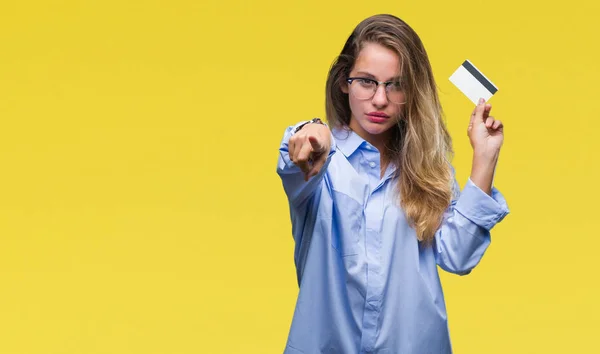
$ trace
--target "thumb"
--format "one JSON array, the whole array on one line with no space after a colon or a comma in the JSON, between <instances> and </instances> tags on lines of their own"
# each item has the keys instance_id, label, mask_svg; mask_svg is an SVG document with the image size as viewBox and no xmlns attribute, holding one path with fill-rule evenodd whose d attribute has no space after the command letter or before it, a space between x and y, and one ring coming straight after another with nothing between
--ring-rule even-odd
<instances>
[{"instance_id":1,"label":"thumb","mask_svg":"<svg viewBox=\"0 0 600 354\"><path fill-rule=\"evenodd\" d=\"M321 152L324 150L322 144L319 139L315 136L309 136L308 138L312 148L314 152Z\"/></svg>"},{"instance_id":2,"label":"thumb","mask_svg":"<svg viewBox=\"0 0 600 354\"><path fill-rule=\"evenodd\" d=\"M475 109L475 113L473 119L473 121L483 122L484 121L484 117L483 117L486 106L485 103L485 99L481 98L480 98L478 102L478 104Z\"/></svg>"}]
</instances>

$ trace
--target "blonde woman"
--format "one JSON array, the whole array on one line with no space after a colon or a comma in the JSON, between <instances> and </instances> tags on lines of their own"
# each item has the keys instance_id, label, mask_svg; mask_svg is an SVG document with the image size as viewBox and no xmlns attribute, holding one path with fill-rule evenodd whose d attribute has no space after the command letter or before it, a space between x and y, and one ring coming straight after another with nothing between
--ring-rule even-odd
<instances>
[{"instance_id":1,"label":"blonde woman","mask_svg":"<svg viewBox=\"0 0 600 354\"><path fill-rule=\"evenodd\" d=\"M285 351L289 354L338 353L429 353L440 354L452 352L444 300L437 265L448 272L466 275L477 265L490 243L490 230L508 214L508 207L501 193L491 185L503 139L503 123L489 115L492 107L481 100L471 114L467 131L473 151L472 169L466 185L461 192L454 176L451 139L446 129L430 63L422 42L412 28L399 18L389 15L377 15L364 20L355 28L329 72L326 87L327 124L318 119L300 122L286 130L281 144L278 169L289 204L295 248L294 257L300 289Z\"/></svg>"}]
</instances>

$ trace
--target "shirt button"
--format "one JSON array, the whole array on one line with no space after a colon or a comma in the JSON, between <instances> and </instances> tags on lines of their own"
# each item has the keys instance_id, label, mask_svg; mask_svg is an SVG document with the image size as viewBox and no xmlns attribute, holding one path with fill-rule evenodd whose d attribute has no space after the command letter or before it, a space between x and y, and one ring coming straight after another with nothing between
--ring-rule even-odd
<instances>
[{"instance_id":1,"label":"shirt button","mask_svg":"<svg viewBox=\"0 0 600 354\"><path fill-rule=\"evenodd\" d=\"M374 162L369 162L369 166L372 168L376 167L376 163Z\"/></svg>"}]
</instances>

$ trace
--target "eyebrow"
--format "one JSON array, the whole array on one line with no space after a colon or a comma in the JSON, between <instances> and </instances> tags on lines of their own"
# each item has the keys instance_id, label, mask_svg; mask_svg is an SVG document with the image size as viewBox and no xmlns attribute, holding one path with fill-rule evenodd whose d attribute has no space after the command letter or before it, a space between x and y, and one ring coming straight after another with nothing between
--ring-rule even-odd
<instances>
[{"instance_id":1,"label":"eyebrow","mask_svg":"<svg viewBox=\"0 0 600 354\"><path fill-rule=\"evenodd\" d=\"M373 79L377 81L375 76L367 72L363 71L359 71L358 70L357 75L361 75L366 77L369 78ZM402 77L399 75L383 82L397 81Z\"/></svg>"}]
</instances>

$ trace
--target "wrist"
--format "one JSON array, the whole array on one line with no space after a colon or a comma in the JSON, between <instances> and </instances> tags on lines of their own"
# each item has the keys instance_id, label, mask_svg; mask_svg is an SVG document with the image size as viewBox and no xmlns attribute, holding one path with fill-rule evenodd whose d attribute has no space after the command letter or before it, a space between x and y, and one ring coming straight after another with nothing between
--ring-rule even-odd
<instances>
[{"instance_id":1,"label":"wrist","mask_svg":"<svg viewBox=\"0 0 600 354\"><path fill-rule=\"evenodd\" d=\"M490 196L493 183L494 176L499 154L499 151L488 152L474 151L472 166L470 177L471 181Z\"/></svg>"},{"instance_id":2,"label":"wrist","mask_svg":"<svg viewBox=\"0 0 600 354\"><path fill-rule=\"evenodd\" d=\"M474 149L473 152L473 160L474 164L475 162L483 164L494 164L497 162L499 155L500 150L495 150L491 151Z\"/></svg>"},{"instance_id":3,"label":"wrist","mask_svg":"<svg viewBox=\"0 0 600 354\"><path fill-rule=\"evenodd\" d=\"M295 129L294 133L296 133L309 124L320 124L326 126L327 126L321 119L317 117L318 118L313 118L313 119L302 124Z\"/></svg>"}]
</instances>

